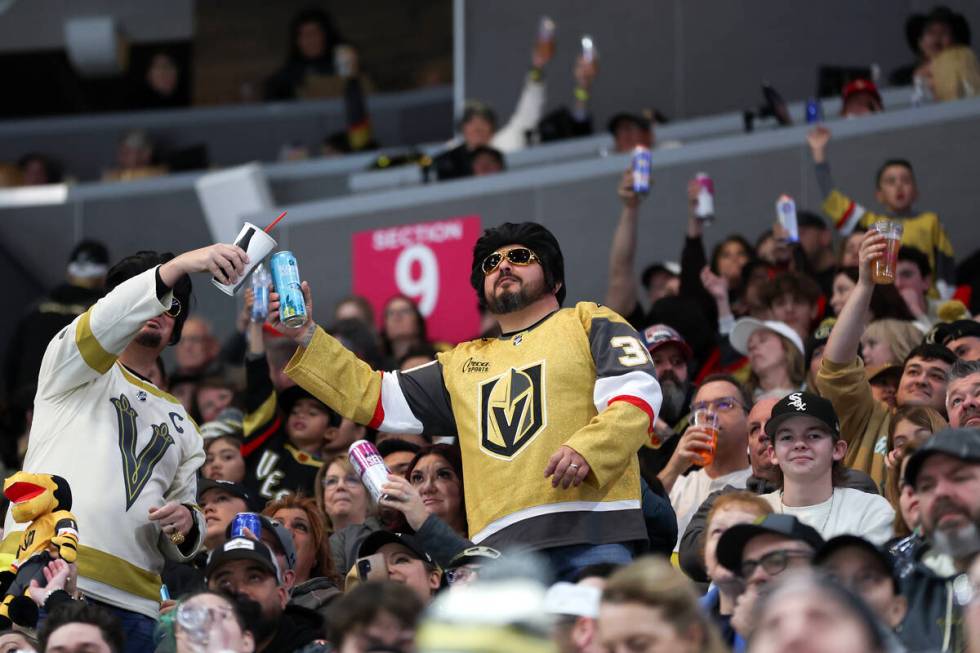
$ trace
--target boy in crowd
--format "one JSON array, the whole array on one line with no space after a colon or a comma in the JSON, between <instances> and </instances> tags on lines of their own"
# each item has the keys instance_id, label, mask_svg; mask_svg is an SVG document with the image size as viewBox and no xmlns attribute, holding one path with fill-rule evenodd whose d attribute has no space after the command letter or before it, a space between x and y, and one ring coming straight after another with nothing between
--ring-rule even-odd
<instances>
[{"instance_id":1,"label":"boy in crowd","mask_svg":"<svg viewBox=\"0 0 980 653\"><path fill-rule=\"evenodd\" d=\"M868 228L881 218L898 218L904 226L903 244L917 248L928 256L930 267L935 273L932 292L943 298L949 298L955 288L954 251L951 242L936 213L927 211L918 213L912 207L919 195L912 165L904 159L889 159L879 169L876 178L876 199L886 210L886 214L878 214L868 210L838 190L834 184L826 154L826 148L831 136L829 129L819 125L808 133L807 138L816 169L817 180L824 199L823 208L833 221L839 234L846 236L857 227Z\"/></svg>"},{"instance_id":2,"label":"boy in crowd","mask_svg":"<svg viewBox=\"0 0 980 653\"><path fill-rule=\"evenodd\" d=\"M293 385L277 392L270 375L265 351L263 324L252 322L248 328L248 353L246 357L246 416L244 422L244 440L242 451L247 466L244 484L252 496L262 501L277 499L291 492L314 493L315 478L324 457L345 450L350 443L342 437L340 416L299 386Z\"/></svg>"},{"instance_id":3,"label":"boy in crowd","mask_svg":"<svg viewBox=\"0 0 980 653\"><path fill-rule=\"evenodd\" d=\"M781 490L762 495L773 507L775 512L795 515L801 522L814 528L826 539L842 534L859 535L881 545L891 537L894 511L888 501L879 495L841 486L845 470L842 463L848 443L840 438L839 423L831 402L809 392L795 392L775 404L765 429L770 441L770 455L782 472Z\"/></svg>"},{"instance_id":4,"label":"boy in crowd","mask_svg":"<svg viewBox=\"0 0 980 653\"><path fill-rule=\"evenodd\" d=\"M819 315L821 290L814 280L805 274L790 272L778 276L766 286L763 295L763 300L772 313L772 319L788 324L800 337L801 341L806 341L812 331L811 326Z\"/></svg>"}]
</instances>

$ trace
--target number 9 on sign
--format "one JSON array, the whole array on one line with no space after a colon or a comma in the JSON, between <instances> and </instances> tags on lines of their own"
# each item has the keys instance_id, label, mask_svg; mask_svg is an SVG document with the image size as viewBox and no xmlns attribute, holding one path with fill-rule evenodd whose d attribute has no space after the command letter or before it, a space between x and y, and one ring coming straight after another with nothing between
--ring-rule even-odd
<instances>
[{"instance_id":1,"label":"number 9 on sign","mask_svg":"<svg viewBox=\"0 0 980 653\"><path fill-rule=\"evenodd\" d=\"M420 312L424 317L428 317L433 311L437 303L439 290L439 274L438 261L433 251L428 247L422 244L414 244L403 250L396 261L395 270L395 280L399 291L410 298L417 299ZM416 262L418 266L418 276L413 275Z\"/></svg>"}]
</instances>

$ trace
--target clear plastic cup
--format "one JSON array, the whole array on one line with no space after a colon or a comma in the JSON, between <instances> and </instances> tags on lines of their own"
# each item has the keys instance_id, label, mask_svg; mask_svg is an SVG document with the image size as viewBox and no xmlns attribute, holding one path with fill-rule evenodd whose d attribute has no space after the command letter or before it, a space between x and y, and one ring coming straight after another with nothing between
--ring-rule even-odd
<instances>
[{"instance_id":1,"label":"clear plastic cup","mask_svg":"<svg viewBox=\"0 0 980 653\"><path fill-rule=\"evenodd\" d=\"M707 451L701 451L699 455L700 460L699 462L700 466L705 467L713 463L718 442L718 414L709 408L699 408L693 412L691 420L692 425L704 430L711 436L711 449Z\"/></svg>"},{"instance_id":2,"label":"clear plastic cup","mask_svg":"<svg viewBox=\"0 0 980 653\"><path fill-rule=\"evenodd\" d=\"M874 261L873 270L873 279L876 284L891 284L895 282L898 252L900 248L903 234L903 224L895 220L884 219L876 221L872 228L887 239L887 248L885 254Z\"/></svg>"}]
</instances>

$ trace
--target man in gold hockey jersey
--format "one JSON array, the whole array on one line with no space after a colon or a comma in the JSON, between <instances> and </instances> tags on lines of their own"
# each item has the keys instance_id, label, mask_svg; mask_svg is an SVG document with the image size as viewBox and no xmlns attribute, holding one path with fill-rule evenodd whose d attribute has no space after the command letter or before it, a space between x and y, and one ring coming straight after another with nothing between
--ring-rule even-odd
<instances>
[{"instance_id":1,"label":"man in gold hockey jersey","mask_svg":"<svg viewBox=\"0 0 980 653\"><path fill-rule=\"evenodd\" d=\"M285 373L348 419L387 432L457 436L462 455L465 502L471 540L497 548L529 547L547 554L558 577L571 578L579 568L598 562L628 562L635 542L647 538L640 508L640 478L636 452L649 438L662 399L652 362L640 336L617 313L587 301L561 310L565 295L563 258L557 240L545 227L534 223L507 223L485 232L475 245L471 281L481 304L497 319L502 335L465 342L439 355L434 362L404 372L376 373L312 322L286 332L300 344ZM270 310L274 320L278 314L278 296L272 294ZM309 285L303 288L312 315Z\"/></svg>"}]
</instances>

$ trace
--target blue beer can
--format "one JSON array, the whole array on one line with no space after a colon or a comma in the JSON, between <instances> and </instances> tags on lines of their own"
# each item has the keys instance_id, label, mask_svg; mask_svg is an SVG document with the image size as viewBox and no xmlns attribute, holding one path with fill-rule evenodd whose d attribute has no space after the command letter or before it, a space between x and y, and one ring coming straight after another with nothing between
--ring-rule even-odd
<instances>
[{"instance_id":1,"label":"blue beer can","mask_svg":"<svg viewBox=\"0 0 980 653\"><path fill-rule=\"evenodd\" d=\"M288 327L300 327L307 321L307 313L296 258L290 251L279 251L272 256L269 262L273 283L279 296L279 313L281 322Z\"/></svg>"},{"instance_id":2,"label":"blue beer can","mask_svg":"<svg viewBox=\"0 0 980 653\"><path fill-rule=\"evenodd\" d=\"M806 122L810 124L818 123L823 121L822 108L819 99L811 97L807 100L806 107Z\"/></svg>"},{"instance_id":3,"label":"blue beer can","mask_svg":"<svg viewBox=\"0 0 980 653\"><path fill-rule=\"evenodd\" d=\"M649 193L650 187L651 153L649 148L639 145L634 148L631 166L632 176L632 184L634 192L641 194Z\"/></svg>"},{"instance_id":4,"label":"blue beer can","mask_svg":"<svg viewBox=\"0 0 980 653\"><path fill-rule=\"evenodd\" d=\"M261 539L261 534L262 528L259 514L250 512L241 512L236 515L231 524L231 538L235 538L246 537L244 530L247 529L257 538Z\"/></svg>"}]
</instances>

